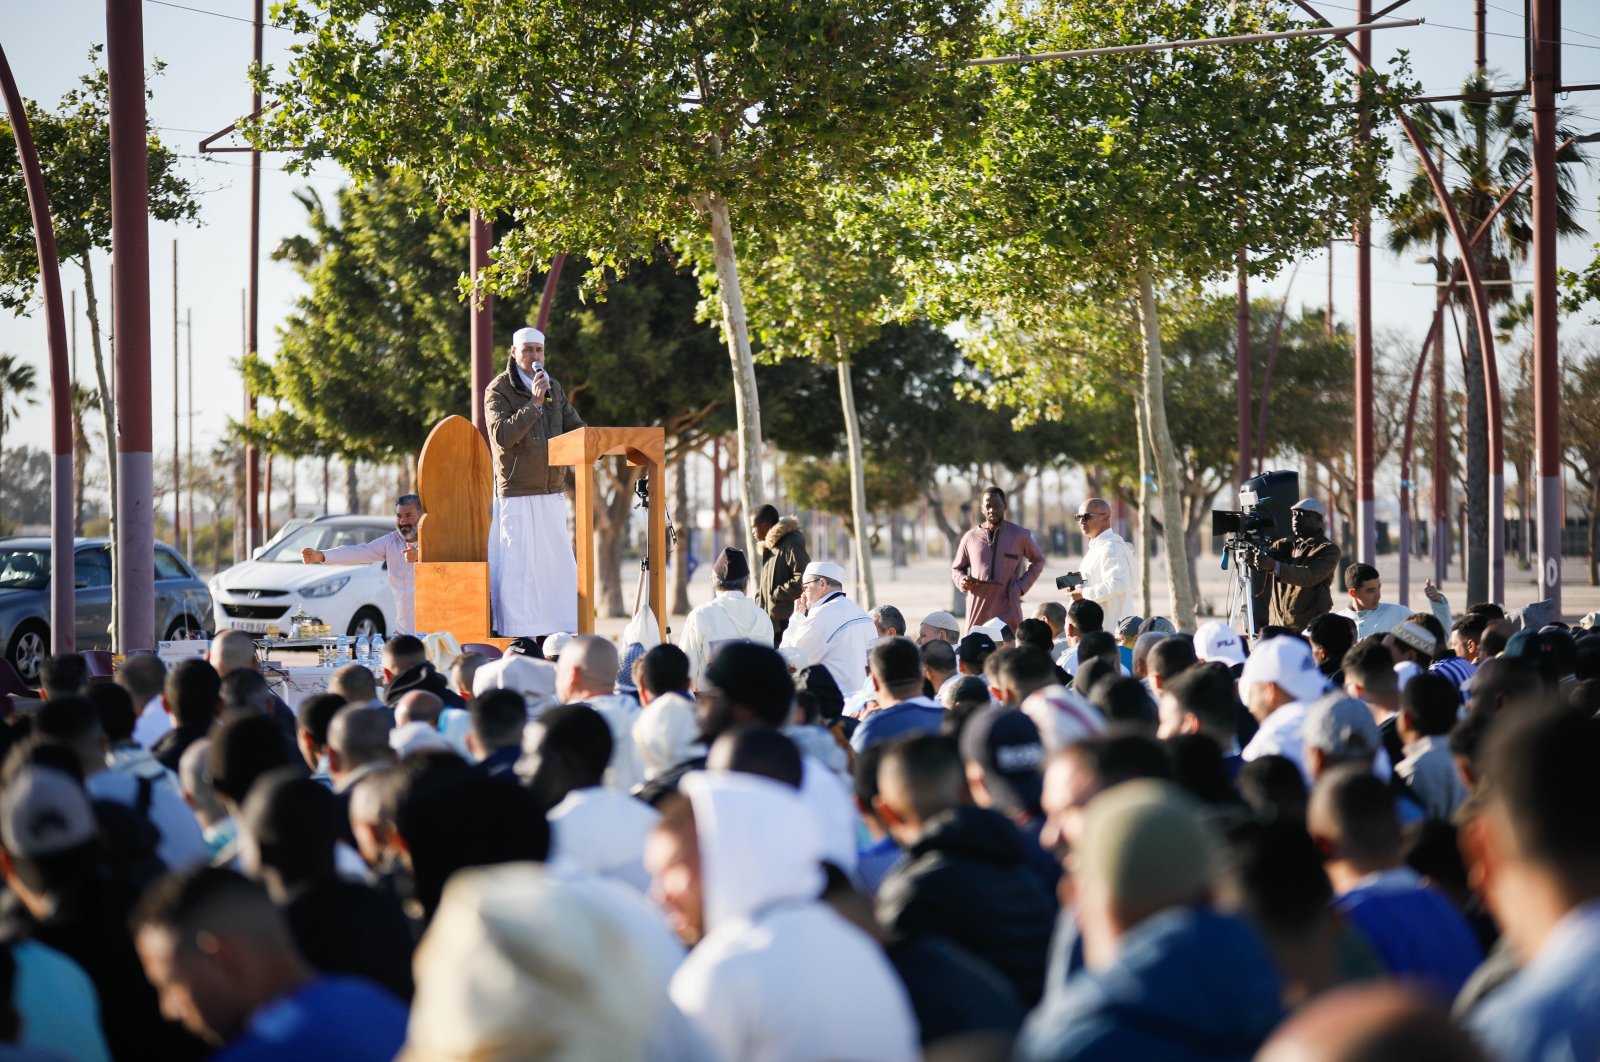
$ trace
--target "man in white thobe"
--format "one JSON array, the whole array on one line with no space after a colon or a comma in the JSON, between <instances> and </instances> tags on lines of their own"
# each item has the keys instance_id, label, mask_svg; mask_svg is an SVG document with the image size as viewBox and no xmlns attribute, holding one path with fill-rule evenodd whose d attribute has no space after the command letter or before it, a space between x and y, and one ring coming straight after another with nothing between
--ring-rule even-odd
<instances>
[{"instance_id":1,"label":"man in white thobe","mask_svg":"<svg viewBox=\"0 0 1600 1062\"><path fill-rule=\"evenodd\" d=\"M715 595L712 600L697 607L688 615L683 628L681 647L688 659L690 680L694 688L699 689L707 666L724 644L733 641L745 640L771 646L773 638L773 623L765 610L744 594L751 574L744 550L730 547L723 550L713 565Z\"/></svg>"},{"instance_id":2,"label":"man in white thobe","mask_svg":"<svg viewBox=\"0 0 1600 1062\"><path fill-rule=\"evenodd\" d=\"M304 564L359 565L382 561L387 563L386 572L396 608L395 628L388 635L415 633L414 584L414 570L412 566L417 560L417 530L422 512L421 500L417 494L406 494L397 499L395 511L396 530L370 542L336 547L324 551L306 547L300 552Z\"/></svg>"},{"instance_id":3,"label":"man in white thobe","mask_svg":"<svg viewBox=\"0 0 1600 1062\"><path fill-rule=\"evenodd\" d=\"M488 547L494 629L503 637L537 637L577 628L577 567L567 524L568 506L564 497L566 469L548 465L548 441L585 425L568 400L564 389L546 372L544 334L537 329L525 328L515 331L507 367L490 384L484 395L489 440L495 467L495 495Z\"/></svg>"},{"instance_id":4,"label":"man in white thobe","mask_svg":"<svg viewBox=\"0 0 1600 1062\"><path fill-rule=\"evenodd\" d=\"M1103 610L1103 629L1113 631L1124 617L1134 614L1136 561L1131 547L1111 526L1110 504L1099 498L1085 499L1076 516L1083 534L1089 539L1081 565L1083 585L1073 590L1071 596L1074 600L1085 599L1097 602Z\"/></svg>"},{"instance_id":5,"label":"man in white thobe","mask_svg":"<svg viewBox=\"0 0 1600 1062\"><path fill-rule=\"evenodd\" d=\"M840 689L854 691L860 686L866 672L869 648L877 637L875 624L868 613L845 596L843 589L844 569L833 562L813 561L803 570L802 595L783 638L782 647L795 647L805 654L806 666L825 665Z\"/></svg>"}]
</instances>

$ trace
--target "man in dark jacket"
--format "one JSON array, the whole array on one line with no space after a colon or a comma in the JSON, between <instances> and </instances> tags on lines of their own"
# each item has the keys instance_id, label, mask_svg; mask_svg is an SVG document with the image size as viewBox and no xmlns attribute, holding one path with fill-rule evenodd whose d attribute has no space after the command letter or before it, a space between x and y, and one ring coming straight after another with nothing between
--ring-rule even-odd
<instances>
[{"instance_id":1,"label":"man in dark jacket","mask_svg":"<svg viewBox=\"0 0 1600 1062\"><path fill-rule=\"evenodd\" d=\"M1340 548L1325 535L1326 505L1317 499L1307 498L1297 503L1291 511L1292 535L1274 541L1267 552L1250 554L1250 565L1274 577L1270 601L1269 623L1301 630L1314 618L1332 610L1331 583L1340 560Z\"/></svg>"},{"instance_id":2,"label":"man in dark jacket","mask_svg":"<svg viewBox=\"0 0 1600 1062\"><path fill-rule=\"evenodd\" d=\"M422 690L438 696L445 707L464 709L466 704L428 660L425 647L421 640L411 635L398 635L385 644L383 655L386 686L385 702L392 707L408 692Z\"/></svg>"},{"instance_id":3,"label":"man in dark jacket","mask_svg":"<svg viewBox=\"0 0 1600 1062\"><path fill-rule=\"evenodd\" d=\"M1130 781L1094 798L1087 808L1074 866L1084 963L1028 1017L1013 1056L1024 1062L1161 1058L1173 1062L1247 1062L1282 1017L1278 976L1266 945L1245 921L1212 909L1211 896L1219 865L1219 844L1199 809L1170 782Z\"/></svg>"},{"instance_id":4,"label":"man in dark jacket","mask_svg":"<svg viewBox=\"0 0 1600 1062\"><path fill-rule=\"evenodd\" d=\"M577 629L577 567L567 530L566 469L549 465L548 440L585 426L560 385L546 370L545 336L537 329L525 328L515 331L507 368L489 384L484 396L487 429L495 471L495 493L489 548L494 629L506 637L537 636Z\"/></svg>"},{"instance_id":5,"label":"man in dark jacket","mask_svg":"<svg viewBox=\"0 0 1600 1062\"><path fill-rule=\"evenodd\" d=\"M999 813L970 805L960 756L949 738L929 735L888 746L879 768L879 795L873 802L880 818L905 851L905 857L879 887L876 911L879 922L890 940L931 932L948 938L993 967L1010 983L1025 1006L1033 1006L1042 992L1057 905L1029 866L1025 842L1014 826Z\"/></svg>"},{"instance_id":6,"label":"man in dark jacket","mask_svg":"<svg viewBox=\"0 0 1600 1062\"><path fill-rule=\"evenodd\" d=\"M810 560L804 535L796 516L780 518L776 508L769 504L758 510L752 525L761 567L754 601L769 614L773 624L775 645L780 643L802 591L802 575Z\"/></svg>"}]
</instances>

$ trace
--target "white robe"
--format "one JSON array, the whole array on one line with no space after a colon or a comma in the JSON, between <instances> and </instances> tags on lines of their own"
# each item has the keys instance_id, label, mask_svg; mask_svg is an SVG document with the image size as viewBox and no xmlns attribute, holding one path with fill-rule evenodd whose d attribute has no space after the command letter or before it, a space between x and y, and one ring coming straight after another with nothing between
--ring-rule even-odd
<instances>
[{"instance_id":1,"label":"white robe","mask_svg":"<svg viewBox=\"0 0 1600 1062\"><path fill-rule=\"evenodd\" d=\"M866 673L869 648L877 637L876 628L869 614L839 591L823 602L813 606L803 616L797 610L784 634L781 646L798 648L805 654L806 666L822 665L827 667L841 691L853 691L859 688Z\"/></svg>"},{"instance_id":2,"label":"white robe","mask_svg":"<svg viewBox=\"0 0 1600 1062\"><path fill-rule=\"evenodd\" d=\"M770 615L741 591L721 591L711 600L695 608L685 620L680 646L689 660L689 675L693 687L698 689L702 682L706 668L725 642L747 640L770 646L773 640L773 627Z\"/></svg>"},{"instance_id":3,"label":"white robe","mask_svg":"<svg viewBox=\"0 0 1600 1062\"><path fill-rule=\"evenodd\" d=\"M563 494L494 498L488 548L494 630L502 637L536 637L559 632L574 632L577 628L577 569L567 525L567 505Z\"/></svg>"}]
</instances>

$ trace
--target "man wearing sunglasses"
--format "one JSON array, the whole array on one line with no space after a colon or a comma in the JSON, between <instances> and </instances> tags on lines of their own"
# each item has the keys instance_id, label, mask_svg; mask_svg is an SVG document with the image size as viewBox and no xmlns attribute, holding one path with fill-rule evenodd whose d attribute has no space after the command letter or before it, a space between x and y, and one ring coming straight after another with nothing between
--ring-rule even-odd
<instances>
[{"instance_id":1,"label":"man wearing sunglasses","mask_svg":"<svg viewBox=\"0 0 1600 1062\"><path fill-rule=\"evenodd\" d=\"M1104 612L1103 629L1115 631L1122 618L1135 614L1135 574L1137 567L1132 548L1111 526L1110 505L1102 498L1087 498L1080 506L1075 518L1088 543L1081 563L1082 585L1071 591L1072 600L1086 599L1098 603Z\"/></svg>"}]
</instances>

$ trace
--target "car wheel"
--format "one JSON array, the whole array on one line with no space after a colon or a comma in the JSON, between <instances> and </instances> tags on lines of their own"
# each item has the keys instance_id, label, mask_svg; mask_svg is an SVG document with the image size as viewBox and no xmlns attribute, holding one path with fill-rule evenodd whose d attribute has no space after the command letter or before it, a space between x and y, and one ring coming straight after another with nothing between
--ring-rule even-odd
<instances>
[{"instance_id":1,"label":"car wheel","mask_svg":"<svg viewBox=\"0 0 1600 1062\"><path fill-rule=\"evenodd\" d=\"M48 627L40 621L32 620L20 624L7 650L7 658L24 682L30 686L37 686L42 662L48 651L49 636Z\"/></svg>"},{"instance_id":2,"label":"car wheel","mask_svg":"<svg viewBox=\"0 0 1600 1062\"><path fill-rule=\"evenodd\" d=\"M367 606L358 610L350 621L348 633L351 637L356 637L386 634L384 622L382 615L375 607Z\"/></svg>"},{"instance_id":3,"label":"car wheel","mask_svg":"<svg viewBox=\"0 0 1600 1062\"><path fill-rule=\"evenodd\" d=\"M176 640L183 636L186 630L192 634L203 629L202 621L190 616L180 616L170 625L163 640Z\"/></svg>"}]
</instances>

